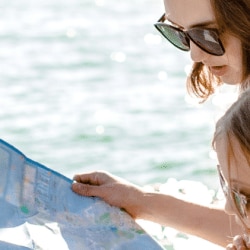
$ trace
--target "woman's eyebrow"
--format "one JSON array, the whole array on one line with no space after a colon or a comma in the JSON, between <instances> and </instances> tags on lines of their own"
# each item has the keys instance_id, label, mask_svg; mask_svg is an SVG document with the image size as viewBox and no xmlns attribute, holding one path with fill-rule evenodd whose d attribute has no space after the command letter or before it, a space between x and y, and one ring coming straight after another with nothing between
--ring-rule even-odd
<instances>
[{"instance_id":1,"label":"woman's eyebrow","mask_svg":"<svg viewBox=\"0 0 250 250\"><path fill-rule=\"evenodd\" d=\"M171 23L177 27L178 27L182 29L183 29L185 28L181 26L173 21L167 16L166 15L166 20Z\"/></svg>"},{"instance_id":2,"label":"woman's eyebrow","mask_svg":"<svg viewBox=\"0 0 250 250\"><path fill-rule=\"evenodd\" d=\"M216 22L214 21L206 21L196 24L190 26L189 28L202 27L204 27L215 26Z\"/></svg>"},{"instance_id":3,"label":"woman's eyebrow","mask_svg":"<svg viewBox=\"0 0 250 250\"><path fill-rule=\"evenodd\" d=\"M191 29L189 28L204 27L208 27L213 25L214 26L216 22L214 21L206 21L192 25L187 28ZM166 15L166 20L178 27L182 29L184 29L184 27L178 24L173 21L167 16Z\"/></svg>"}]
</instances>

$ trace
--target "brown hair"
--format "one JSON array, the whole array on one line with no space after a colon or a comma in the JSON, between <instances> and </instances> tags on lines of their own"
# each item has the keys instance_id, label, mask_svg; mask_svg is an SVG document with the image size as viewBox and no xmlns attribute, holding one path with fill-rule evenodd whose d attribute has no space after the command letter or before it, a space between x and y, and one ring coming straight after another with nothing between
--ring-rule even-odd
<instances>
[{"instance_id":1,"label":"brown hair","mask_svg":"<svg viewBox=\"0 0 250 250\"><path fill-rule=\"evenodd\" d=\"M213 143L214 147L216 142L218 138L224 137L226 140L228 145L225 145L225 149L228 149L227 153L235 156L233 143L232 138L234 138L238 141L245 156L250 165L250 88L240 95L239 99L230 107L222 118L217 122L216 127Z\"/></svg>"},{"instance_id":2,"label":"brown hair","mask_svg":"<svg viewBox=\"0 0 250 250\"><path fill-rule=\"evenodd\" d=\"M249 30L250 24L250 0L210 0L213 9L215 14L216 21L219 27L219 30L226 30L226 32L231 34L240 39L242 44L243 56L243 77L241 86L241 90L246 89L247 81L246 81L250 74L250 34ZM187 81L187 88L189 93L194 95L200 98L204 101L209 97L222 82L210 72L208 68L201 62L197 62L193 64L192 71Z\"/></svg>"}]
</instances>

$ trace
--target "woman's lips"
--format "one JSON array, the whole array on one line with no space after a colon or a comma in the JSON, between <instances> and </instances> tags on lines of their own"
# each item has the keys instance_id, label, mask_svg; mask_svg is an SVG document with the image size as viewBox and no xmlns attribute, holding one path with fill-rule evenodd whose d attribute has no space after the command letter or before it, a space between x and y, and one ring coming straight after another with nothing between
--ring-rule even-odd
<instances>
[{"instance_id":1,"label":"woman's lips","mask_svg":"<svg viewBox=\"0 0 250 250\"><path fill-rule=\"evenodd\" d=\"M223 76L226 72L227 68L226 66L210 66L210 68L209 66L210 70L212 73L213 74L219 77Z\"/></svg>"}]
</instances>

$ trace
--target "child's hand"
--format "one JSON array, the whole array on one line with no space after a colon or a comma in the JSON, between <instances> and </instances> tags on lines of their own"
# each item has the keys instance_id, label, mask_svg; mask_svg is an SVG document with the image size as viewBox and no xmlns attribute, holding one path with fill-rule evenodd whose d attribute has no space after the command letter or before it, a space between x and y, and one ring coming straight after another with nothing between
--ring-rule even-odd
<instances>
[{"instance_id":1,"label":"child's hand","mask_svg":"<svg viewBox=\"0 0 250 250\"><path fill-rule=\"evenodd\" d=\"M136 218L138 213L142 210L143 204L141 201L144 195L143 191L137 186L130 183L123 179L106 172L99 171L97 172L87 173L75 176L74 179L75 181L72 185L72 190L77 193L84 196L96 196L101 198L105 201L111 205L122 208L128 212L132 217Z\"/></svg>"},{"instance_id":2,"label":"child's hand","mask_svg":"<svg viewBox=\"0 0 250 250\"><path fill-rule=\"evenodd\" d=\"M249 236L245 235L238 235L233 238L233 243L229 244L226 248L226 250L249 250L250 248L250 240Z\"/></svg>"}]
</instances>

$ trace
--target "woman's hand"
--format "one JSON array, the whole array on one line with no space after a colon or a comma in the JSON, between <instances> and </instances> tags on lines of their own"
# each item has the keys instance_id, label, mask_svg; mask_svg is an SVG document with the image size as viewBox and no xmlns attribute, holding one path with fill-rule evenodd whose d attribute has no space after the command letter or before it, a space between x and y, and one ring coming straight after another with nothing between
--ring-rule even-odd
<instances>
[{"instance_id":1,"label":"woman's hand","mask_svg":"<svg viewBox=\"0 0 250 250\"><path fill-rule=\"evenodd\" d=\"M102 198L106 202L114 206L125 209L132 217L136 218L141 209L142 204L141 200L143 197L143 191L138 187L120 178L106 172L97 171L99 172L95 172L78 175L74 177L75 182L72 185L72 190L77 193L84 196L94 196Z\"/></svg>"},{"instance_id":2,"label":"woman's hand","mask_svg":"<svg viewBox=\"0 0 250 250\"><path fill-rule=\"evenodd\" d=\"M226 248L226 250L249 250L250 248L250 241L248 236L246 235L240 236L242 235L238 235L233 238L233 243L229 244Z\"/></svg>"}]
</instances>

